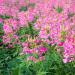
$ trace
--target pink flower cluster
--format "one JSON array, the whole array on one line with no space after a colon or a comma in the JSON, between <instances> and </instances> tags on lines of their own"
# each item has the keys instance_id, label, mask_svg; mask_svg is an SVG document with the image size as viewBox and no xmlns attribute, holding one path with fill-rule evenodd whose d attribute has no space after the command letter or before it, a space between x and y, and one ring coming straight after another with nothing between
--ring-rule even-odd
<instances>
[{"instance_id":1,"label":"pink flower cluster","mask_svg":"<svg viewBox=\"0 0 75 75\"><path fill-rule=\"evenodd\" d=\"M35 24L34 29L35 27L38 31L39 29L39 37L43 39L44 39L45 42L53 44L57 44L58 48L59 46L63 47L63 52L64 50L63 57L63 61L64 63L69 62L74 60L75 51L75 47L74 42L75 44L74 40L75 36L75 27L74 29L75 25L74 26L75 22L75 19L74 21L75 17L75 11L73 9L75 8L73 4L75 4L75 1L73 0L66 0L62 1L58 0L60 1L56 0L55 2L54 0L50 1L52 0L48 0L47 2L44 0L45 2L46 3L42 3L39 8L40 12L40 14L39 18ZM53 3L52 1L54 1ZM69 40L70 39L72 40Z\"/></svg>"},{"instance_id":2,"label":"pink flower cluster","mask_svg":"<svg viewBox=\"0 0 75 75\"><path fill-rule=\"evenodd\" d=\"M64 50L63 57L63 61L64 63L69 62L74 60L75 50L75 5L74 7L75 3L75 0L55 0L57 1L53 0L0 0L0 22L3 23L3 28L4 32L3 41L5 43L11 43L11 39L16 38L17 41L18 39L19 44L22 44L23 48L23 53L30 53L34 54L35 53L39 55L39 56L43 54L42 53L46 52L47 49L42 46L42 44L38 45L38 39L36 39L33 43L32 40L29 44L30 39L29 41L25 41L24 43L19 42L19 36L16 35L16 33L19 29L21 27L27 27L29 22L32 22L34 19L34 17L38 16L38 17L37 21L33 24L34 29L39 31L38 37L44 42L48 43L49 44L57 44L58 48L59 46L63 47L63 52ZM10 17L6 19L5 19L1 17L5 15ZM16 42L15 40L14 44ZM36 43L37 41L37 45ZM30 48L31 46L31 50ZM15 36L17 37L14 37ZM32 60L32 57L31 58Z\"/></svg>"},{"instance_id":3,"label":"pink flower cluster","mask_svg":"<svg viewBox=\"0 0 75 75\"><path fill-rule=\"evenodd\" d=\"M37 38L35 39L28 38L30 39L26 42L23 42L22 44L23 50L21 54L28 54L26 55L30 54L30 56L26 58L29 60L29 59L33 61L35 60L35 62L42 61L42 59L40 59L45 57L41 55L44 54L47 50L47 48L42 45L43 42ZM36 58L37 55L38 58ZM38 39L38 43L37 41ZM35 56L34 57L34 55L35 55Z\"/></svg>"}]
</instances>

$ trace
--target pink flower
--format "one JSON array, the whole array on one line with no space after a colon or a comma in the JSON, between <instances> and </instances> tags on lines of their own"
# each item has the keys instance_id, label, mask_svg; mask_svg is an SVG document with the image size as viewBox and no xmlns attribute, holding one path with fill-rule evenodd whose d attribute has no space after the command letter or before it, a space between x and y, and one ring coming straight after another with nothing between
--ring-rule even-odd
<instances>
[{"instance_id":1,"label":"pink flower","mask_svg":"<svg viewBox=\"0 0 75 75\"><path fill-rule=\"evenodd\" d=\"M38 44L37 45L41 43L42 42L39 38L35 40L34 39L34 43Z\"/></svg>"},{"instance_id":2,"label":"pink flower","mask_svg":"<svg viewBox=\"0 0 75 75\"><path fill-rule=\"evenodd\" d=\"M75 47L74 42L75 44L75 39L70 37L68 39L67 37L63 45L64 50L64 54L63 55L66 60L71 61L71 57L72 57L72 59L75 54Z\"/></svg>"},{"instance_id":3,"label":"pink flower","mask_svg":"<svg viewBox=\"0 0 75 75\"><path fill-rule=\"evenodd\" d=\"M12 33L13 33L13 31L11 27L12 26L10 26L6 24L3 25L3 29L5 33L5 34Z\"/></svg>"},{"instance_id":4,"label":"pink flower","mask_svg":"<svg viewBox=\"0 0 75 75\"><path fill-rule=\"evenodd\" d=\"M30 56L26 59L29 61L30 60L36 63L38 61L35 57L31 56Z\"/></svg>"},{"instance_id":5,"label":"pink flower","mask_svg":"<svg viewBox=\"0 0 75 75\"><path fill-rule=\"evenodd\" d=\"M19 12L18 14L18 18L20 21L18 22L22 25L19 26L22 27L26 26L28 22L27 19L25 12Z\"/></svg>"},{"instance_id":6,"label":"pink flower","mask_svg":"<svg viewBox=\"0 0 75 75\"><path fill-rule=\"evenodd\" d=\"M63 59L63 62L66 63L69 61L67 59Z\"/></svg>"},{"instance_id":7,"label":"pink flower","mask_svg":"<svg viewBox=\"0 0 75 75\"><path fill-rule=\"evenodd\" d=\"M16 35L11 36L16 40L14 41L18 40L18 36Z\"/></svg>"},{"instance_id":8,"label":"pink flower","mask_svg":"<svg viewBox=\"0 0 75 75\"><path fill-rule=\"evenodd\" d=\"M58 46L63 46L64 42L60 42L59 44L58 42Z\"/></svg>"},{"instance_id":9,"label":"pink flower","mask_svg":"<svg viewBox=\"0 0 75 75\"><path fill-rule=\"evenodd\" d=\"M33 49L30 49L26 47L23 48L23 53L30 54L34 53L33 52Z\"/></svg>"},{"instance_id":10,"label":"pink flower","mask_svg":"<svg viewBox=\"0 0 75 75\"><path fill-rule=\"evenodd\" d=\"M41 55L41 54L46 52L47 50L48 49L42 46L38 48L39 52L39 55Z\"/></svg>"},{"instance_id":11,"label":"pink flower","mask_svg":"<svg viewBox=\"0 0 75 75\"><path fill-rule=\"evenodd\" d=\"M42 38L47 39L50 35L45 33L48 33L44 30L41 30L39 33L39 37Z\"/></svg>"},{"instance_id":12,"label":"pink flower","mask_svg":"<svg viewBox=\"0 0 75 75\"><path fill-rule=\"evenodd\" d=\"M23 42L22 45L24 47L28 47L29 45L29 43L27 42Z\"/></svg>"},{"instance_id":13,"label":"pink flower","mask_svg":"<svg viewBox=\"0 0 75 75\"><path fill-rule=\"evenodd\" d=\"M34 19L34 17L33 12L29 11L26 12L26 17L28 22L32 22Z\"/></svg>"},{"instance_id":14,"label":"pink flower","mask_svg":"<svg viewBox=\"0 0 75 75\"><path fill-rule=\"evenodd\" d=\"M11 23L14 30L16 30L18 26L18 22L15 20L11 20Z\"/></svg>"},{"instance_id":15,"label":"pink flower","mask_svg":"<svg viewBox=\"0 0 75 75\"><path fill-rule=\"evenodd\" d=\"M42 57L39 57L40 62L41 61L45 59L45 57L41 56Z\"/></svg>"},{"instance_id":16,"label":"pink flower","mask_svg":"<svg viewBox=\"0 0 75 75\"><path fill-rule=\"evenodd\" d=\"M4 35L2 40L4 44L10 43L11 38L6 35Z\"/></svg>"},{"instance_id":17,"label":"pink flower","mask_svg":"<svg viewBox=\"0 0 75 75\"><path fill-rule=\"evenodd\" d=\"M1 15L5 14L9 11L8 7L4 6L0 6L0 13Z\"/></svg>"}]
</instances>

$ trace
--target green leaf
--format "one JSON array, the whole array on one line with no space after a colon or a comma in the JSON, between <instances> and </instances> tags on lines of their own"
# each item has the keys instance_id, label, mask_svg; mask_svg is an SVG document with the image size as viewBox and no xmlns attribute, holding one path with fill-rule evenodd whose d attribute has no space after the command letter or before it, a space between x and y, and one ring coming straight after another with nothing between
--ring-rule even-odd
<instances>
[{"instance_id":1,"label":"green leaf","mask_svg":"<svg viewBox=\"0 0 75 75\"><path fill-rule=\"evenodd\" d=\"M23 11L27 11L28 7L26 5L25 7L23 6L18 10Z\"/></svg>"},{"instance_id":2,"label":"green leaf","mask_svg":"<svg viewBox=\"0 0 75 75\"><path fill-rule=\"evenodd\" d=\"M58 6L56 9L57 12L60 13L64 10L62 8Z\"/></svg>"},{"instance_id":3,"label":"green leaf","mask_svg":"<svg viewBox=\"0 0 75 75\"><path fill-rule=\"evenodd\" d=\"M11 17L7 15L0 15L0 18L5 19L9 19Z\"/></svg>"},{"instance_id":4,"label":"green leaf","mask_svg":"<svg viewBox=\"0 0 75 75\"><path fill-rule=\"evenodd\" d=\"M17 35L21 36L22 35L29 34L29 28L27 27L22 27L18 30Z\"/></svg>"},{"instance_id":5,"label":"green leaf","mask_svg":"<svg viewBox=\"0 0 75 75\"><path fill-rule=\"evenodd\" d=\"M2 40L0 37L0 42L1 44Z\"/></svg>"},{"instance_id":6,"label":"green leaf","mask_svg":"<svg viewBox=\"0 0 75 75\"><path fill-rule=\"evenodd\" d=\"M17 68L15 68L11 71L12 73L12 75L21 75L20 72L20 70L18 66Z\"/></svg>"},{"instance_id":7,"label":"green leaf","mask_svg":"<svg viewBox=\"0 0 75 75\"><path fill-rule=\"evenodd\" d=\"M20 42L25 42L26 41L26 37L21 37L23 38L19 38Z\"/></svg>"}]
</instances>

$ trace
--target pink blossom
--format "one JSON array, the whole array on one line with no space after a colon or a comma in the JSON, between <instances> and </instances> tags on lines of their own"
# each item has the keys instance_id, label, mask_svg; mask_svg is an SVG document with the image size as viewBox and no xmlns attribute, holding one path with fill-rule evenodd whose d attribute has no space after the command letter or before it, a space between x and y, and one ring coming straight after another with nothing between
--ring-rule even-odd
<instances>
[{"instance_id":1,"label":"pink blossom","mask_svg":"<svg viewBox=\"0 0 75 75\"><path fill-rule=\"evenodd\" d=\"M28 47L29 45L29 43L27 42L23 42L22 45L24 47Z\"/></svg>"},{"instance_id":2,"label":"pink blossom","mask_svg":"<svg viewBox=\"0 0 75 75\"><path fill-rule=\"evenodd\" d=\"M41 56L42 57L39 57L40 62L41 61L45 59L45 57Z\"/></svg>"},{"instance_id":3,"label":"pink blossom","mask_svg":"<svg viewBox=\"0 0 75 75\"><path fill-rule=\"evenodd\" d=\"M18 18L20 21L19 20L20 24L20 27L26 26L28 22L26 16L25 12L19 12L18 14Z\"/></svg>"},{"instance_id":4,"label":"pink blossom","mask_svg":"<svg viewBox=\"0 0 75 75\"><path fill-rule=\"evenodd\" d=\"M2 40L4 44L10 43L11 38L6 35L4 35L3 38L3 40Z\"/></svg>"},{"instance_id":5,"label":"pink blossom","mask_svg":"<svg viewBox=\"0 0 75 75\"><path fill-rule=\"evenodd\" d=\"M67 59L63 59L63 62L66 63L69 61Z\"/></svg>"},{"instance_id":6,"label":"pink blossom","mask_svg":"<svg viewBox=\"0 0 75 75\"><path fill-rule=\"evenodd\" d=\"M39 61L35 58L36 57L30 56L26 59L29 61L30 60L36 63L37 62Z\"/></svg>"},{"instance_id":7,"label":"pink blossom","mask_svg":"<svg viewBox=\"0 0 75 75\"><path fill-rule=\"evenodd\" d=\"M23 48L23 53L30 54L34 53L33 52L33 49L30 49L26 47Z\"/></svg>"},{"instance_id":8,"label":"pink blossom","mask_svg":"<svg viewBox=\"0 0 75 75\"><path fill-rule=\"evenodd\" d=\"M0 23L3 23L3 19L0 18Z\"/></svg>"},{"instance_id":9,"label":"pink blossom","mask_svg":"<svg viewBox=\"0 0 75 75\"><path fill-rule=\"evenodd\" d=\"M13 33L13 31L11 27L12 26L6 25L8 24L4 24L3 27L4 32L7 34L9 33Z\"/></svg>"},{"instance_id":10,"label":"pink blossom","mask_svg":"<svg viewBox=\"0 0 75 75\"><path fill-rule=\"evenodd\" d=\"M26 14L28 22L32 22L34 19L34 17L33 12L27 12L27 16Z\"/></svg>"},{"instance_id":11,"label":"pink blossom","mask_svg":"<svg viewBox=\"0 0 75 75\"><path fill-rule=\"evenodd\" d=\"M39 47L38 51L39 49L39 52L40 56L41 54L46 52L47 50L47 48L43 47Z\"/></svg>"},{"instance_id":12,"label":"pink blossom","mask_svg":"<svg viewBox=\"0 0 75 75\"><path fill-rule=\"evenodd\" d=\"M59 44L58 42L58 46L63 46L64 42L60 42Z\"/></svg>"},{"instance_id":13,"label":"pink blossom","mask_svg":"<svg viewBox=\"0 0 75 75\"><path fill-rule=\"evenodd\" d=\"M16 30L18 26L18 21L11 19L10 23L11 23L14 30Z\"/></svg>"}]
</instances>

